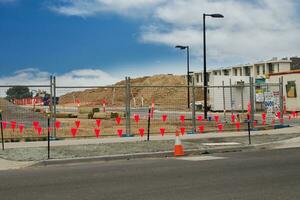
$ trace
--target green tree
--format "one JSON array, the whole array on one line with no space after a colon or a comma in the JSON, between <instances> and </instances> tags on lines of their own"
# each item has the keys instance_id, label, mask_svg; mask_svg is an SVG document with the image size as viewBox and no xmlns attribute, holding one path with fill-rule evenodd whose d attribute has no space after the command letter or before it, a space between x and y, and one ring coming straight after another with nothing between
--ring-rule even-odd
<instances>
[{"instance_id":1,"label":"green tree","mask_svg":"<svg viewBox=\"0 0 300 200\"><path fill-rule=\"evenodd\" d=\"M16 86L9 88L6 93L6 100L7 98L10 102L13 99L19 99L28 98L32 98L32 94L29 89L28 87L24 86Z\"/></svg>"}]
</instances>

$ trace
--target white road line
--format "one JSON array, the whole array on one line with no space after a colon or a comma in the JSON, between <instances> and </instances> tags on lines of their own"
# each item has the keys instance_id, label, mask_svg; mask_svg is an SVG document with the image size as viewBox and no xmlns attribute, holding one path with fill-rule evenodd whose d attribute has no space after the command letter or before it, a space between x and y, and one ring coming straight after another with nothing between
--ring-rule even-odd
<instances>
[{"instance_id":1,"label":"white road line","mask_svg":"<svg viewBox=\"0 0 300 200\"><path fill-rule=\"evenodd\" d=\"M232 142L222 142L220 143L203 143L203 145L208 146L219 146L234 145L240 145L240 143Z\"/></svg>"},{"instance_id":2,"label":"white road line","mask_svg":"<svg viewBox=\"0 0 300 200\"><path fill-rule=\"evenodd\" d=\"M208 156L191 156L189 157L177 157L174 159L178 160L193 161L200 161L213 160L226 159L226 157L222 157Z\"/></svg>"}]
</instances>

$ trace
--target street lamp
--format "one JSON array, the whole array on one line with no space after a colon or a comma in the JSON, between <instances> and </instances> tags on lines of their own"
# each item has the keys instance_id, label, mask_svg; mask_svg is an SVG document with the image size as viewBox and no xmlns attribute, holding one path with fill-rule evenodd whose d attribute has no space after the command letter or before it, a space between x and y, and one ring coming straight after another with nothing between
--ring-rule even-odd
<instances>
[{"instance_id":1,"label":"street lamp","mask_svg":"<svg viewBox=\"0 0 300 200\"><path fill-rule=\"evenodd\" d=\"M188 87L187 92L187 98L188 110L190 107L190 94L189 90L190 92L189 88L190 78L189 63L189 46L184 46L178 45L174 47L177 48L181 50L187 50L187 83Z\"/></svg>"},{"instance_id":2,"label":"street lamp","mask_svg":"<svg viewBox=\"0 0 300 200\"><path fill-rule=\"evenodd\" d=\"M215 18L223 18L225 17L221 14L205 14L204 12L203 17L203 53L204 59L203 57L204 66L203 64L204 70L203 74L204 78L204 118L207 119L207 110L208 112L207 105L207 85L208 87L207 80L206 63L206 24L205 20L206 16L212 17Z\"/></svg>"}]
</instances>

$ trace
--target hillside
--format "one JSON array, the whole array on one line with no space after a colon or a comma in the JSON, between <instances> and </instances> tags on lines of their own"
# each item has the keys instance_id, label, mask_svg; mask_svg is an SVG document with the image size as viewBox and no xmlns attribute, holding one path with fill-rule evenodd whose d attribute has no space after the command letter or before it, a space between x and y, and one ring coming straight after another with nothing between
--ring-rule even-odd
<instances>
[{"instance_id":1,"label":"hillside","mask_svg":"<svg viewBox=\"0 0 300 200\"><path fill-rule=\"evenodd\" d=\"M131 106L141 106L143 98L143 105L146 106L151 104L153 97L156 105L167 106L186 106L186 99L187 89L183 87L148 87L151 86L182 86L186 85L186 81L184 77L180 76L170 75L157 75L149 77L144 77L133 79L131 81ZM75 103L75 101L79 99L81 105L100 105L103 99L106 99L108 106L124 106L125 98L125 90L124 88L125 82L124 80L117 83L112 87L92 89L88 89L83 91L76 91L68 93L60 97L60 105L70 105ZM197 101L201 100L201 93L198 88L196 91L196 99ZM190 88L190 93L192 96L192 91Z\"/></svg>"}]
</instances>

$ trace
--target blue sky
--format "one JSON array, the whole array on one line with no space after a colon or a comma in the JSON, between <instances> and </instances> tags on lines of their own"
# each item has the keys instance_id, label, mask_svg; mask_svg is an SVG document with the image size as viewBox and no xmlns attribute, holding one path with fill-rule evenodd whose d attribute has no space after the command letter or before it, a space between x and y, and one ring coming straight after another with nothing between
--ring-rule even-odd
<instances>
[{"instance_id":1,"label":"blue sky","mask_svg":"<svg viewBox=\"0 0 300 200\"><path fill-rule=\"evenodd\" d=\"M280 57L300 55L300 44L299 40L300 28L299 15L296 10L300 8L298 0L288 0L284 1L274 0L249 1L231 0L222 1L198 0L56 0L0 0L0 83L14 82L23 78L25 82L32 81L35 77L41 81L50 74L70 78L70 82L83 74L87 76L93 75L96 80L101 78L109 83L126 76L136 76L165 73L185 74L185 53L173 48L176 44L191 45L191 70L199 72L202 68L202 12L219 12L225 15L224 20L208 19L208 66L213 67L224 66L257 61L263 59L269 59L276 56ZM83 84L87 82L82 78Z\"/></svg>"}]
</instances>

